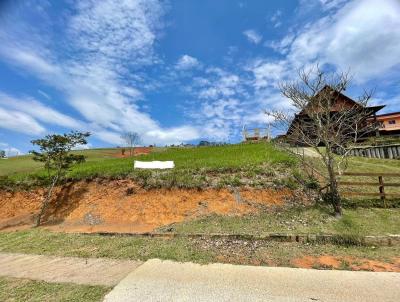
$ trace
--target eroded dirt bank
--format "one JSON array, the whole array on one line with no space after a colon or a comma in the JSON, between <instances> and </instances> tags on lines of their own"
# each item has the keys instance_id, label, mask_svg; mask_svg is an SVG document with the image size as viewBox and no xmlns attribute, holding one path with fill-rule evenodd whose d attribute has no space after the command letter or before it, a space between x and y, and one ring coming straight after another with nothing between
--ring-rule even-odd
<instances>
[{"instance_id":1,"label":"eroded dirt bank","mask_svg":"<svg viewBox=\"0 0 400 302\"><path fill-rule=\"evenodd\" d=\"M158 227L208 214L239 215L257 212L264 208L271 206L282 205L291 195L291 191L267 189L260 190L252 189L233 190L223 189L208 189L199 191L194 189L160 189L144 190L130 180L104 180L87 182L83 181L67 184L56 189L55 193L44 219L44 225L54 230L77 232L144 232L151 231ZM44 191L41 189L27 192L10 192L0 191L0 229L6 229L12 227L27 227L31 226L35 215L39 210Z\"/></svg>"}]
</instances>

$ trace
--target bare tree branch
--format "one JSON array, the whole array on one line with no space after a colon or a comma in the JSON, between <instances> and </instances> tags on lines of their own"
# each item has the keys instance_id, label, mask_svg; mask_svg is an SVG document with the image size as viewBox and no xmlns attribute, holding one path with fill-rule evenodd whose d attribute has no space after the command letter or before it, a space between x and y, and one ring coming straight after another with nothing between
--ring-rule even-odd
<instances>
[{"instance_id":1,"label":"bare tree branch","mask_svg":"<svg viewBox=\"0 0 400 302\"><path fill-rule=\"evenodd\" d=\"M371 118L374 112L372 108L368 107L368 103L371 98L373 91L366 91L359 97L357 103L343 94L346 90L351 80L350 72L325 73L318 64L310 69L303 69L298 71L299 81L280 83L279 87L283 96L291 100L291 104L298 112L294 114L287 111L271 111L266 113L275 119L274 127L287 130L284 142L286 145L310 147L318 153L324 165L329 187L329 197L337 215L341 216L341 200L338 190L336 173L343 173L348 165L348 157L350 152L359 141L369 136L377 130L377 123Z\"/></svg>"}]
</instances>

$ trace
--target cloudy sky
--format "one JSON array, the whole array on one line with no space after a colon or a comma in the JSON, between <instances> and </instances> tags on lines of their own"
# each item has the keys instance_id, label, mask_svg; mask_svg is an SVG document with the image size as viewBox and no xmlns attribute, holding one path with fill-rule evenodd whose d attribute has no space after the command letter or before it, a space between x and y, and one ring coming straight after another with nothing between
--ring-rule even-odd
<instances>
[{"instance_id":1,"label":"cloudy sky","mask_svg":"<svg viewBox=\"0 0 400 302\"><path fill-rule=\"evenodd\" d=\"M351 70L354 79L348 93L350 97L358 95L365 88L375 88L374 103L387 105L385 111L400 111L400 0L301 0L295 1L185 0L166 1L150 0L66 0L62 1L38 0L2 1L0 5L0 149L27 151L31 149L30 140L49 133L82 130L93 132L89 144L94 147L121 145L120 134L127 130L140 132L144 144L160 145L184 142L195 142L201 139L234 142L239 140L242 127L262 126L267 122L262 110L289 107L288 101L281 97L277 88L279 82L293 78L298 68L319 62L329 69Z\"/></svg>"}]
</instances>

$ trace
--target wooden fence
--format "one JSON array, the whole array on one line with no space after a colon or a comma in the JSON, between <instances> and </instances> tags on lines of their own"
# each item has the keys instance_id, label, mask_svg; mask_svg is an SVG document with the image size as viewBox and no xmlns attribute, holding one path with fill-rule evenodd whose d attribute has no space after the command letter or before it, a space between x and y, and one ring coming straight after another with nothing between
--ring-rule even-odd
<instances>
[{"instance_id":1,"label":"wooden fence","mask_svg":"<svg viewBox=\"0 0 400 302\"><path fill-rule=\"evenodd\" d=\"M400 159L400 144L395 144L397 145L374 146L357 147L351 150L350 150L349 154L352 156L359 156L373 158L379 158L396 159Z\"/></svg>"},{"instance_id":2,"label":"wooden fence","mask_svg":"<svg viewBox=\"0 0 400 302\"><path fill-rule=\"evenodd\" d=\"M392 178L400 178L400 173L368 173L348 172L343 173L339 176L369 177L376 177L377 182L365 181L340 181L337 183L341 186L372 186L378 188L377 192L358 192L342 191L341 194L345 196L375 196L380 197L384 202L386 198L400 198L400 193L385 193L385 187L400 187L400 182L385 182L384 179L389 177Z\"/></svg>"}]
</instances>

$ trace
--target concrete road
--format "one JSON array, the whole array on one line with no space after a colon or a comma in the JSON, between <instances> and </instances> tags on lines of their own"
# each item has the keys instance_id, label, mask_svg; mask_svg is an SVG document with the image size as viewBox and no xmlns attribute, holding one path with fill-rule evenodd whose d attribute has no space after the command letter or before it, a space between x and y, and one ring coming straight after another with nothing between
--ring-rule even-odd
<instances>
[{"instance_id":1,"label":"concrete road","mask_svg":"<svg viewBox=\"0 0 400 302\"><path fill-rule=\"evenodd\" d=\"M213 301L289 301L293 302L306 301L321 301L328 302L333 301L370 302L400 301L400 273L386 273L312 270L289 268L257 267L220 264L201 265L190 263L178 263L170 261L155 260L148 261L134 270L124 279L106 296L104 301L110 302L117 301Z\"/></svg>"},{"instance_id":2,"label":"concrete road","mask_svg":"<svg viewBox=\"0 0 400 302\"><path fill-rule=\"evenodd\" d=\"M4 276L18 278L26 278L36 280L40 280L48 282L64 282L80 284L101 285L113 286L117 284L131 272L136 268L142 264L142 262L126 260L117 260L102 258L86 258L88 259L73 257L60 257L40 255L34 255L10 253L0 253L0 276Z\"/></svg>"}]
</instances>

